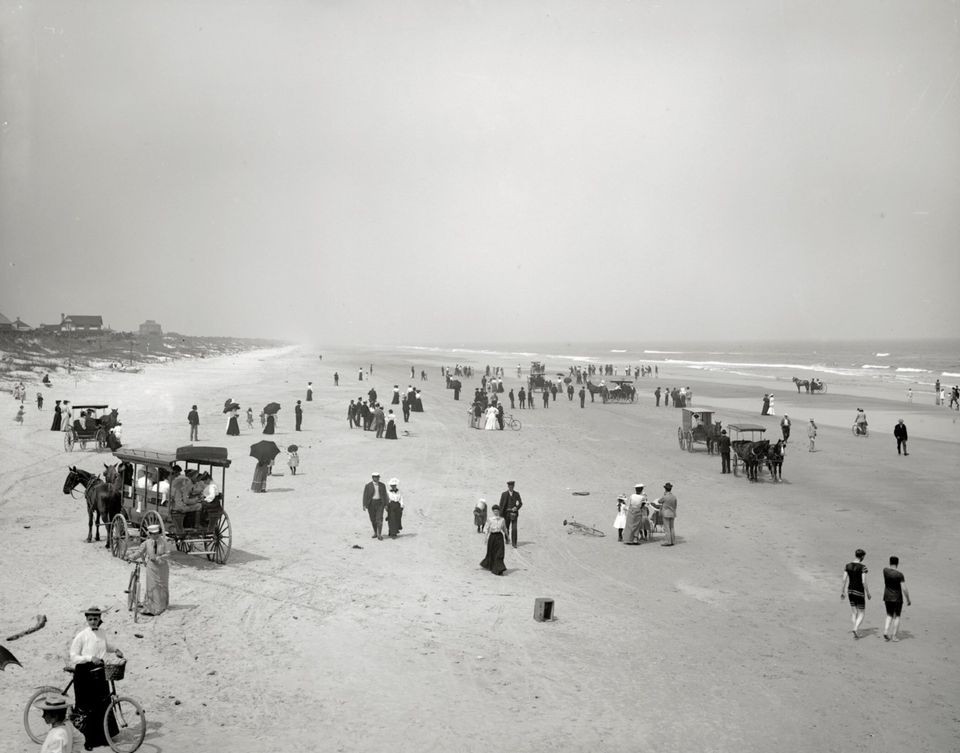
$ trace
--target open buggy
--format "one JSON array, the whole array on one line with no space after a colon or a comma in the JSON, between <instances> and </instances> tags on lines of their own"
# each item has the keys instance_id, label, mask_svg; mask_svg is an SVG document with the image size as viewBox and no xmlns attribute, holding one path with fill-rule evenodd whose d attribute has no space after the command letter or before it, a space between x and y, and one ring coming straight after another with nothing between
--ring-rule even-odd
<instances>
[{"instance_id":1,"label":"open buggy","mask_svg":"<svg viewBox=\"0 0 960 753\"><path fill-rule=\"evenodd\" d=\"M602 399L604 403L613 402L623 403L636 401L636 389L632 380L624 379L613 379L601 389Z\"/></svg>"},{"instance_id":2,"label":"open buggy","mask_svg":"<svg viewBox=\"0 0 960 753\"><path fill-rule=\"evenodd\" d=\"M755 424L730 424L727 428L731 440L732 454L732 469L734 475L738 475L739 469L743 468L748 478L752 480L757 480L760 465L766 462L771 443L763 437L767 427Z\"/></svg>"},{"instance_id":3,"label":"open buggy","mask_svg":"<svg viewBox=\"0 0 960 753\"><path fill-rule=\"evenodd\" d=\"M94 405L75 405L71 407L75 417L70 428L63 431L64 449L69 452L73 450L75 445L79 444L82 450L86 450L88 442L97 451L102 451L108 448L108 432L112 427L113 415L107 412L109 406L105 404Z\"/></svg>"},{"instance_id":4,"label":"open buggy","mask_svg":"<svg viewBox=\"0 0 960 753\"><path fill-rule=\"evenodd\" d=\"M546 374L546 368L540 361L531 361L530 371L528 379L528 392L532 393L535 390L542 390L545 388L549 389L549 379Z\"/></svg>"},{"instance_id":5,"label":"open buggy","mask_svg":"<svg viewBox=\"0 0 960 753\"><path fill-rule=\"evenodd\" d=\"M678 442L681 450L693 451L695 442L705 444L709 454L713 454L720 439L721 421L713 422L714 411L705 410L696 410L688 408L682 408L682 424L678 429Z\"/></svg>"},{"instance_id":6,"label":"open buggy","mask_svg":"<svg viewBox=\"0 0 960 753\"><path fill-rule=\"evenodd\" d=\"M224 508L225 471L231 464L225 448L186 446L171 452L124 448L113 453L121 463L118 470L122 475L121 510L112 520L112 554L122 558L131 544L137 545L146 535L147 525L159 524L163 535L174 541L178 551L204 557L218 564L226 563L232 547L232 532L230 520ZM198 495L201 508L195 512L172 511L169 491L163 490L163 482L169 479L174 465L181 467L195 489L204 488L215 492L210 500ZM202 474L210 474L210 483L204 484Z\"/></svg>"}]
</instances>

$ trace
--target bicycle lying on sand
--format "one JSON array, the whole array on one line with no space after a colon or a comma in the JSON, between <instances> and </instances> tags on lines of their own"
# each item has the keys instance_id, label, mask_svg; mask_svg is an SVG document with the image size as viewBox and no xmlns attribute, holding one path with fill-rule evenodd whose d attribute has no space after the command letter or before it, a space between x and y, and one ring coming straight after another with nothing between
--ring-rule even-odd
<instances>
[{"instance_id":1,"label":"bicycle lying on sand","mask_svg":"<svg viewBox=\"0 0 960 753\"><path fill-rule=\"evenodd\" d=\"M567 533L569 534L578 533L584 535L599 537L603 537L607 534L599 529L577 522L572 517L569 519L565 519L562 524L567 527Z\"/></svg>"},{"instance_id":2,"label":"bicycle lying on sand","mask_svg":"<svg viewBox=\"0 0 960 753\"><path fill-rule=\"evenodd\" d=\"M144 711L138 702L131 698L117 695L115 681L123 679L126 661L103 664L110 687L110 702L102 721L104 732L111 749L117 753L132 753L140 747L145 737L146 729L146 720ZM50 694L59 694L69 697L68 693L74 684L72 667L64 667L64 671L71 674L70 682L62 689L52 686L39 687L30 697L23 712L23 719L25 730L32 741L42 745L49 728L43 719L43 711L36 705L39 700Z\"/></svg>"}]
</instances>

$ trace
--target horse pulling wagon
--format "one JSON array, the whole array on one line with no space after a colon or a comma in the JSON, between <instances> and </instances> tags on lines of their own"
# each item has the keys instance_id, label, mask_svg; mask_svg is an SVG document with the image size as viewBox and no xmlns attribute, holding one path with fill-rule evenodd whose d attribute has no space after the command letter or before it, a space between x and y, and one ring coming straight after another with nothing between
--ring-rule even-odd
<instances>
[{"instance_id":1,"label":"horse pulling wagon","mask_svg":"<svg viewBox=\"0 0 960 753\"><path fill-rule=\"evenodd\" d=\"M709 455L713 453L720 438L721 422L713 422L714 411L682 408L682 424L678 429L678 442L681 450L693 451L695 442L705 444Z\"/></svg>"},{"instance_id":2,"label":"horse pulling wagon","mask_svg":"<svg viewBox=\"0 0 960 753\"><path fill-rule=\"evenodd\" d=\"M817 378L813 378L809 380L805 379L800 379L797 377L793 377L792 380L800 394L802 388L804 388L808 394L814 394L818 392L823 393L827 393L827 386L823 381Z\"/></svg>"},{"instance_id":3,"label":"horse pulling wagon","mask_svg":"<svg viewBox=\"0 0 960 753\"><path fill-rule=\"evenodd\" d=\"M622 403L631 402L635 402L636 398L636 389L632 380L621 379L617 379L600 389L603 403L613 402Z\"/></svg>"},{"instance_id":4,"label":"horse pulling wagon","mask_svg":"<svg viewBox=\"0 0 960 753\"><path fill-rule=\"evenodd\" d=\"M781 441L772 446L770 440L762 439L767 427L754 424L732 424L727 427L729 431L733 451L732 468L734 475L738 475L738 469L742 466L748 479L754 481L759 480L759 470L762 464L766 464L773 480L782 480L782 469L785 447Z\"/></svg>"},{"instance_id":5,"label":"horse pulling wagon","mask_svg":"<svg viewBox=\"0 0 960 753\"><path fill-rule=\"evenodd\" d=\"M535 390L549 389L549 381L546 372L546 367L540 361L532 361L528 381L528 392L532 393Z\"/></svg>"},{"instance_id":6,"label":"horse pulling wagon","mask_svg":"<svg viewBox=\"0 0 960 753\"><path fill-rule=\"evenodd\" d=\"M104 403L95 405L74 405L72 409L80 417L73 420L73 425L63 432L64 446L65 451L72 452L77 443L85 451L88 443L92 443L97 452L107 449L107 437L112 424L112 416L105 411L110 407ZM87 419L86 415L93 415L92 421Z\"/></svg>"},{"instance_id":7,"label":"horse pulling wagon","mask_svg":"<svg viewBox=\"0 0 960 753\"><path fill-rule=\"evenodd\" d=\"M143 449L124 449L114 453L119 462L118 472L122 477L121 509L112 519L111 551L115 557L123 557L128 547L146 537L147 526L155 524L160 526L162 534L174 541L178 551L188 554L202 556L218 564L225 564L232 549L232 530L229 517L224 509L225 471L231 464L225 448L184 446L172 453ZM162 486L172 473L174 465L180 466L195 489L208 474L210 480L198 511L180 511L171 509L169 482L165 490ZM219 486L214 482L219 468Z\"/></svg>"}]
</instances>

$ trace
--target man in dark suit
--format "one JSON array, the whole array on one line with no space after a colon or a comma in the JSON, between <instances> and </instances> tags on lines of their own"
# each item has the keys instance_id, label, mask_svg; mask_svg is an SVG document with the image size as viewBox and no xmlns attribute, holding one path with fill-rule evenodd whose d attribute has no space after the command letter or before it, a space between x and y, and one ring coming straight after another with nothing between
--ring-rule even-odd
<instances>
[{"instance_id":1,"label":"man in dark suit","mask_svg":"<svg viewBox=\"0 0 960 753\"><path fill-rule=\"evenodd\" d=\"M368 512L373 531L373 538L382 540L382 529L385 507L387 500L387 489L385 484L380 481L380 475L377 471L372 474L372 481L365 485L363 493L363 509Z\"/></svg>"},{"instance_id":2,"label":"man in dark suit","mask_svg":"<svg viewBox=\"0 0 960 753\"><path fill-rule=\"evenodd\" d=\"M297 399L295 409L295 431L301 431L302 416L303 410L302 412L301 401Z\"/></svg>"},{"instance_id":3,"label":"man in dark suit","mask_svg":"<svg viewBox=\"0 0 960 753\"><path fill-rule=\"evenodd\" d=\"M502 516L505 521L507 530L510 535L513 548L517 548L518 528L518 517L520 509L523 504L519 493L515 491L515 481L508 481L507 484L508 489L501 494L499 506Z\"/></svg>"},{"instance_id":4,"label":"man in dark suit","mask_svg":"<svg viewBox=\"0 0 960 753\"><path fill-rule=\"evenodd\" d=\"M725 429L721 431L721 435L719 439L719 448L721 457L722 471L720 471L724 474L731 472L731 441Z\"/></svg>"}]
</instances>

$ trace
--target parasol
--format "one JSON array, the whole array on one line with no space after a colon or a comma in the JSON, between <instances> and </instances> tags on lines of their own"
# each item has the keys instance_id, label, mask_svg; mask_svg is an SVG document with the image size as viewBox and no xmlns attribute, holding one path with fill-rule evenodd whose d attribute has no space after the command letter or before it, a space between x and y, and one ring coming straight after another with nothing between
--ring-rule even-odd
<instances>
[{"instance_id":1,"label":"parasol","mask_svg":"<svg viewBox=\"0 0 960 753\"><path fill-rule=\"evenodd\" d=\"M571 377L568 376L563 379L563 381L564 383L569 385L573 381Z\"/></svg>"},{"instance_id":2,"label":"parasol","mask_svg":"<svg viewBox=\"0 0 960 753\"><path fill-rule=\"evenodd\" d=\"M8 665L15 664L22 667L22 665L10 651L4 647L0 645L0 670L4 670Z\"/></svg>"},{"instance_id":3,"label":"parasol","mask_svg":"<svg viewBox=\"0 0 960 753\"><path fill-rule=\"evenodd\" d=\"M298 445L294 444L292 444L288 446L287 451L290 452L297 452L299 448L298 449Z\"/></svg>"},{"instance_id":4,"label":"parasol","mask_svg":"<svg viewBox=\"0 0 960 753\"><path fill-rule=\"evenodd\" d=\"M223 412L225 414L230 412L233 408L234 403L232 398L228 398L224 403Z\"/></svg>"},{"instance_id":5,"label":"parasol","mask_svg":"<svg viewBox=\"0 0 960 753\"><path fill-rule=\"evenodd\" d=\"M280 404L275 402L271 402L266 405L263 410L263 413L267 415L276 414L281 408Z\"/></svg>"},{"instance_id":6,"label":"parasol","mask_svg":"<svg viewBox=\"0 0 960 753\"><path fill-rule=\"evenodd\" d=\"M250 456L258 460L259 463L271 463L281 451L274 441L263 440L250 446Z\"/></svg>"}]
</instances>

